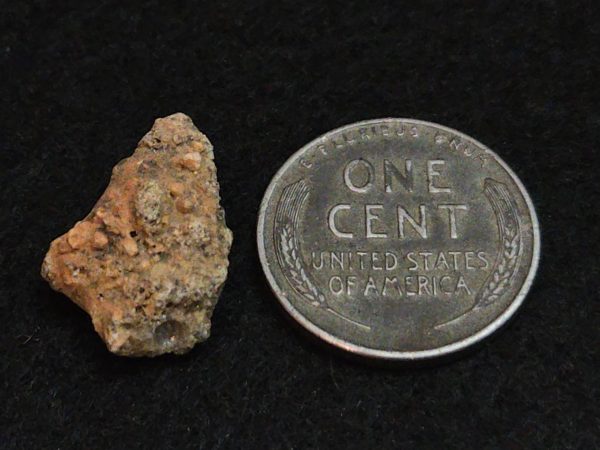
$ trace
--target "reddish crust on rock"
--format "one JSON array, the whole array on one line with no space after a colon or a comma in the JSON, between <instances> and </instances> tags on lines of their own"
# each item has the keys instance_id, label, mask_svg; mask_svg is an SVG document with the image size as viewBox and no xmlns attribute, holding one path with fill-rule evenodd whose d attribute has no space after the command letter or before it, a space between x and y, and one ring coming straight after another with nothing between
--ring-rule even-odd
<instances>
[{"instance_id":1,"label":"reddish crust on rock","mask_svg":"<svg viewBox=\"0 0 600 450\"><path fill-rule=\"evenodd\" d=\"M156 121L151 131L143 137L133 155L115 166L109 185L88 216L62 236L53 241L43 263L42 275L55 290L62 292L90 314L95 328L112 352L129 356L152 356L164 353L184 353L209 336L211 315L227 275L228 257L232 236L224 221L224 214L219 204L219 189L211 144L205 136L197 130L188 116L178 113Z\"/></svg>"}]
</instances>

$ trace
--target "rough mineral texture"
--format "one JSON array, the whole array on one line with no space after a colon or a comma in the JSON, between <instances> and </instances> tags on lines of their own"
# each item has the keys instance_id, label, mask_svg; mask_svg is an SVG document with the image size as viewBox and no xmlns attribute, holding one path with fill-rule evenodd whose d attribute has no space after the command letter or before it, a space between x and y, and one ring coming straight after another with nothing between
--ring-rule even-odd
<instances>
[{"instance_id":1,"label":"rough mineral texture","mask_svg":"<svg viewBox=\"0 0 600 450\"><path fill-rule=\"evenodd\" d=\"M227 274L229 252L233 236L225 224L223 211L219 204L219 189L211 144L186 115L179 113L155 121L152 129L143 137L133 155L115 165L109 185L89 215L65 234L53 241L43 263L42 275L54 289L67 295L90 315L95 328L112 352L128 356L151 356L167 353L183 353L209 337L211 316Z\"/></svg>"}]
</instances>

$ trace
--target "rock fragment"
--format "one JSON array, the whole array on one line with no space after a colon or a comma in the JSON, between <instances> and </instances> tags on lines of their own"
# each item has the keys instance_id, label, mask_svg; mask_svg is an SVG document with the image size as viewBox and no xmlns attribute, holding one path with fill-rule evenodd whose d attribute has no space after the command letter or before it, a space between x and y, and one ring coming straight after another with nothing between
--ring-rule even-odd
<instances>
[{"instance_id":1,"label":"rock fragment","mask_svg":"<svg viewBox=\"0 0 600 450\"><path fill-rule=\"evenodd\" d=\"M111 352L127 356L153 356L165 353L183 353L209 337L211 316L226 277L232 234L225 224L223 212L219 204L219 189L211 144L186 115L179 113L155 121L151 130L143 137L133 155L115 166L109 185L88 216L62 236L53 241L42 265L42 275L54 289L68 296L91 316L95 328Z\"/></svg>"}]
</instances>

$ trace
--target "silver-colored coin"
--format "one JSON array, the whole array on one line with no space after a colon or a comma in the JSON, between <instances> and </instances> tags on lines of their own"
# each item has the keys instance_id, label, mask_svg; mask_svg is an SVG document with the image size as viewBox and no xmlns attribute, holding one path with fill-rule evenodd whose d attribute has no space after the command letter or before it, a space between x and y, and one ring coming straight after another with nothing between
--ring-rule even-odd
<instances>
[{"instance_id":1,"label":"silver-colored coin","mask_svg":"<svg viewBox=\"0 0 600 450\"><path fill-rule=\"evenodd\" d=\"M451 354L479 342L502 326L519 308L532 282L539 260L540 244L538 221L529 195L515 174L494 152L470 137L446 127L418 120L389 118L356 123L329 132L301 148L278 171L264 195L258 223L258 247L263 268L274 293L288 313L305 328L330 344L359 355L394 360L418 360Z\"/></svg>"}]
</instances>

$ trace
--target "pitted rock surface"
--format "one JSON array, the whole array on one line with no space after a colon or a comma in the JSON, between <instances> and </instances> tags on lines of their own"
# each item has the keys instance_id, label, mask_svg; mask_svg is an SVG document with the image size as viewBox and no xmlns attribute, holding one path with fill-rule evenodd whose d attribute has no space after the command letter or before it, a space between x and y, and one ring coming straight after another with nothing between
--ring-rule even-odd
<instances>
[{"instance_id":1,"label":"pitted rock surface","mask_svg":"<svg viewBox=\"0 0 600 450\"><path fill-rule=\"evenodd\" d=\"M155 121L151 130L143 137L133 155L118 163L114 168L109 185L88 216L63 235L53 241L42 265L42 275L54 289L67 295L90 315L96 330L113 353L129 356L152 356L168 353L183 353L209 337L212 313L227 275L229 252L233 236L225 223L223 211L219 204L219 189L211 144L185 114L178 113Z\"/></svg>"}]
</instances>

